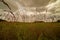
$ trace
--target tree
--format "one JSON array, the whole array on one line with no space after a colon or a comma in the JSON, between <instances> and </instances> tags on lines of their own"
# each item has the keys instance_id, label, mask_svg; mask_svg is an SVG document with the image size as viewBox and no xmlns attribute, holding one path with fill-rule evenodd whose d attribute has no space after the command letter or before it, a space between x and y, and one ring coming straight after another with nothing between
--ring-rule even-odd
<instances>
[{"instance_id":1,"label":"tree","mask_svg":"<svg viewBox=\"0 0 60 40\"><path fill-rule=\"evenodd\" d=\"M7 10L3 10L9 12L13 15L15 21L15 16L11 10L10 6L3 0L0 0L1 2L7 6L10 10L9 11Z\"/></svg>"},{"instance_id":2,"label":"tree","mask_svg":"<svg viewBox=\"0 0 60 40\"><path fill-rule=\"evenodd\" d=\"M1 2L7 6L10 10L3 10L9 12L13 15L15 21L16 16L15 18L15 16L11 10L10 6L3 0L0 0Z\"/></svg>"},{"instance_id":3,"label":"tree","mask_svg":"<svg viewBox=\"0 0 60 40\"><path fill-rule=\"evenodd\" d=\"M4 4L11 10L10 6L3 0L0 0L3 4Z\"/></svg>"},{"instance_id":4,"label":"tree","mask_svg":"<svg viewBox=\"0 0 60 40\"><path fill-rule=\"evenodd\" d=\"M52 20L53 23L54 21L56 17L57 16L53 15L50 17Z\"/></svg>"},{"instance_id":5,"label":"tree","mask_svg":"<svg viewBox=\"0 0 60 40\"><path fill-rule=\"evenodd\" d=\"M6 20L0 19L0 22L6 22Z\"/></svg>"},{"instance_id":6,"label":"tree","mask_svg":"<svg viewBox=\"0 0 60 40\"><path fill-rule=\"evenodd\" d=\"M57 20L57 22L60 22L60 20Z\"/></svg>"}]
</instances>

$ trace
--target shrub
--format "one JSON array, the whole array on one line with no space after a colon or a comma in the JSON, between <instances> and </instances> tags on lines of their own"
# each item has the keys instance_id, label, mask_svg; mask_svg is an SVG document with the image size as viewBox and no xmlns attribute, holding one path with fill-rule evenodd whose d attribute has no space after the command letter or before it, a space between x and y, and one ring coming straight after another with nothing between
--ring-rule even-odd
<instances>
[{"instance_id":1,"label":"shrub","mask_svg":"<svg viewBox=\"0 0 60 40\"><path fill-rule=\"evenodd\" d=\"M0 22L6 22L8 21L4 20L0 19Z\"/></svg>"},{"instance_id":2,"label":"shrub","mask_svg":"<svg viewBox=\"0 0 60 40\"><path fill-rule=\"evenodd\" d=\"M60 22L60 20L56 21L59 22Z\"/></svg>"}]
</instances>

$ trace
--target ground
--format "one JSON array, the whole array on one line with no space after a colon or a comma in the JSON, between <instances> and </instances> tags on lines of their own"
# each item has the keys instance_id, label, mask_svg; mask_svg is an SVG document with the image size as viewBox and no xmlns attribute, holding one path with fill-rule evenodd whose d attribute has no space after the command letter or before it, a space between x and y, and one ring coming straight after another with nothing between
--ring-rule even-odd
<instances>
[{"instance_id":1,"label":"ground","mask_svg":"<svg viewBox=\"0 0 60 40\"><path fill-rule=\"evenodd\" d=\"M0 22L0 40L60 40L60 23L42 23L44 22L38 23L26 23L12 22Z\"/></svg>"}]
</instances>

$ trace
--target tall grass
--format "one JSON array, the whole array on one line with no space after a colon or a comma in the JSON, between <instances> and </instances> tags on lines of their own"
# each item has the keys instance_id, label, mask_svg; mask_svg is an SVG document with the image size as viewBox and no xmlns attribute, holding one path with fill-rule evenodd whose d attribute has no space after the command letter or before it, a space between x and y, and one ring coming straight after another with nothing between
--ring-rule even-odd
<instances>
[{"instance_id":1,"label":"tall grass","mask_svg":"<svg viewBox=\"0 0 60 40\"><path fill-rule=\"evenodd\" d=\"M0 40L60 40L60 23L26 23L12 22L0 22Z\"/></svg>"}]
</instances>

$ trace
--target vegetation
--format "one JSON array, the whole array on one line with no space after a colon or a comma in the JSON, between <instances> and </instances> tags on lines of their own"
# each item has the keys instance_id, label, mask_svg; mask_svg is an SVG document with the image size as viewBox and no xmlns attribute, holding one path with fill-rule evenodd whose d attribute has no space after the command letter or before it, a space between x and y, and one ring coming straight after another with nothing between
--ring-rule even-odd
<instances>
[{"instance_id":1,"label":"vegetation","mask_svg":"<svg viewBox=\"0 0 60 40\"><path fill-rule=\"evenodd\" d=\"M60 22L60 20L56 21L59 22Z\"/></svg>"},{"instance_id":2,"label":"vegetation","mask_svg":"<svg viewBox=\"0 0 60 40\"><path fill-rule=\"evenodd\" d=\"M36 23L38 22L34 23L26 23L12 22L0 22L0 40L60 40L60 23L42 23L44 22L40 23Z\"/></svg>"},{"instance_id":3,"label":"vegetation","mask_svg":"<svg viewBox=\"0 0 60 40\"><path fill-rule=\"evenodd\" d=\"M0 19L0 22L6 22L8 21L4 20Z\"/></svg>"},{"instance_id":4,"label":"vegetation","mask_svg":"<svg viewBox=\"0 0 60 40\"><path fill-rule=\"evenodd\" d=\"M43 23L45 21L36 21L33 23Z\"/></svg>"}]
</instances>

